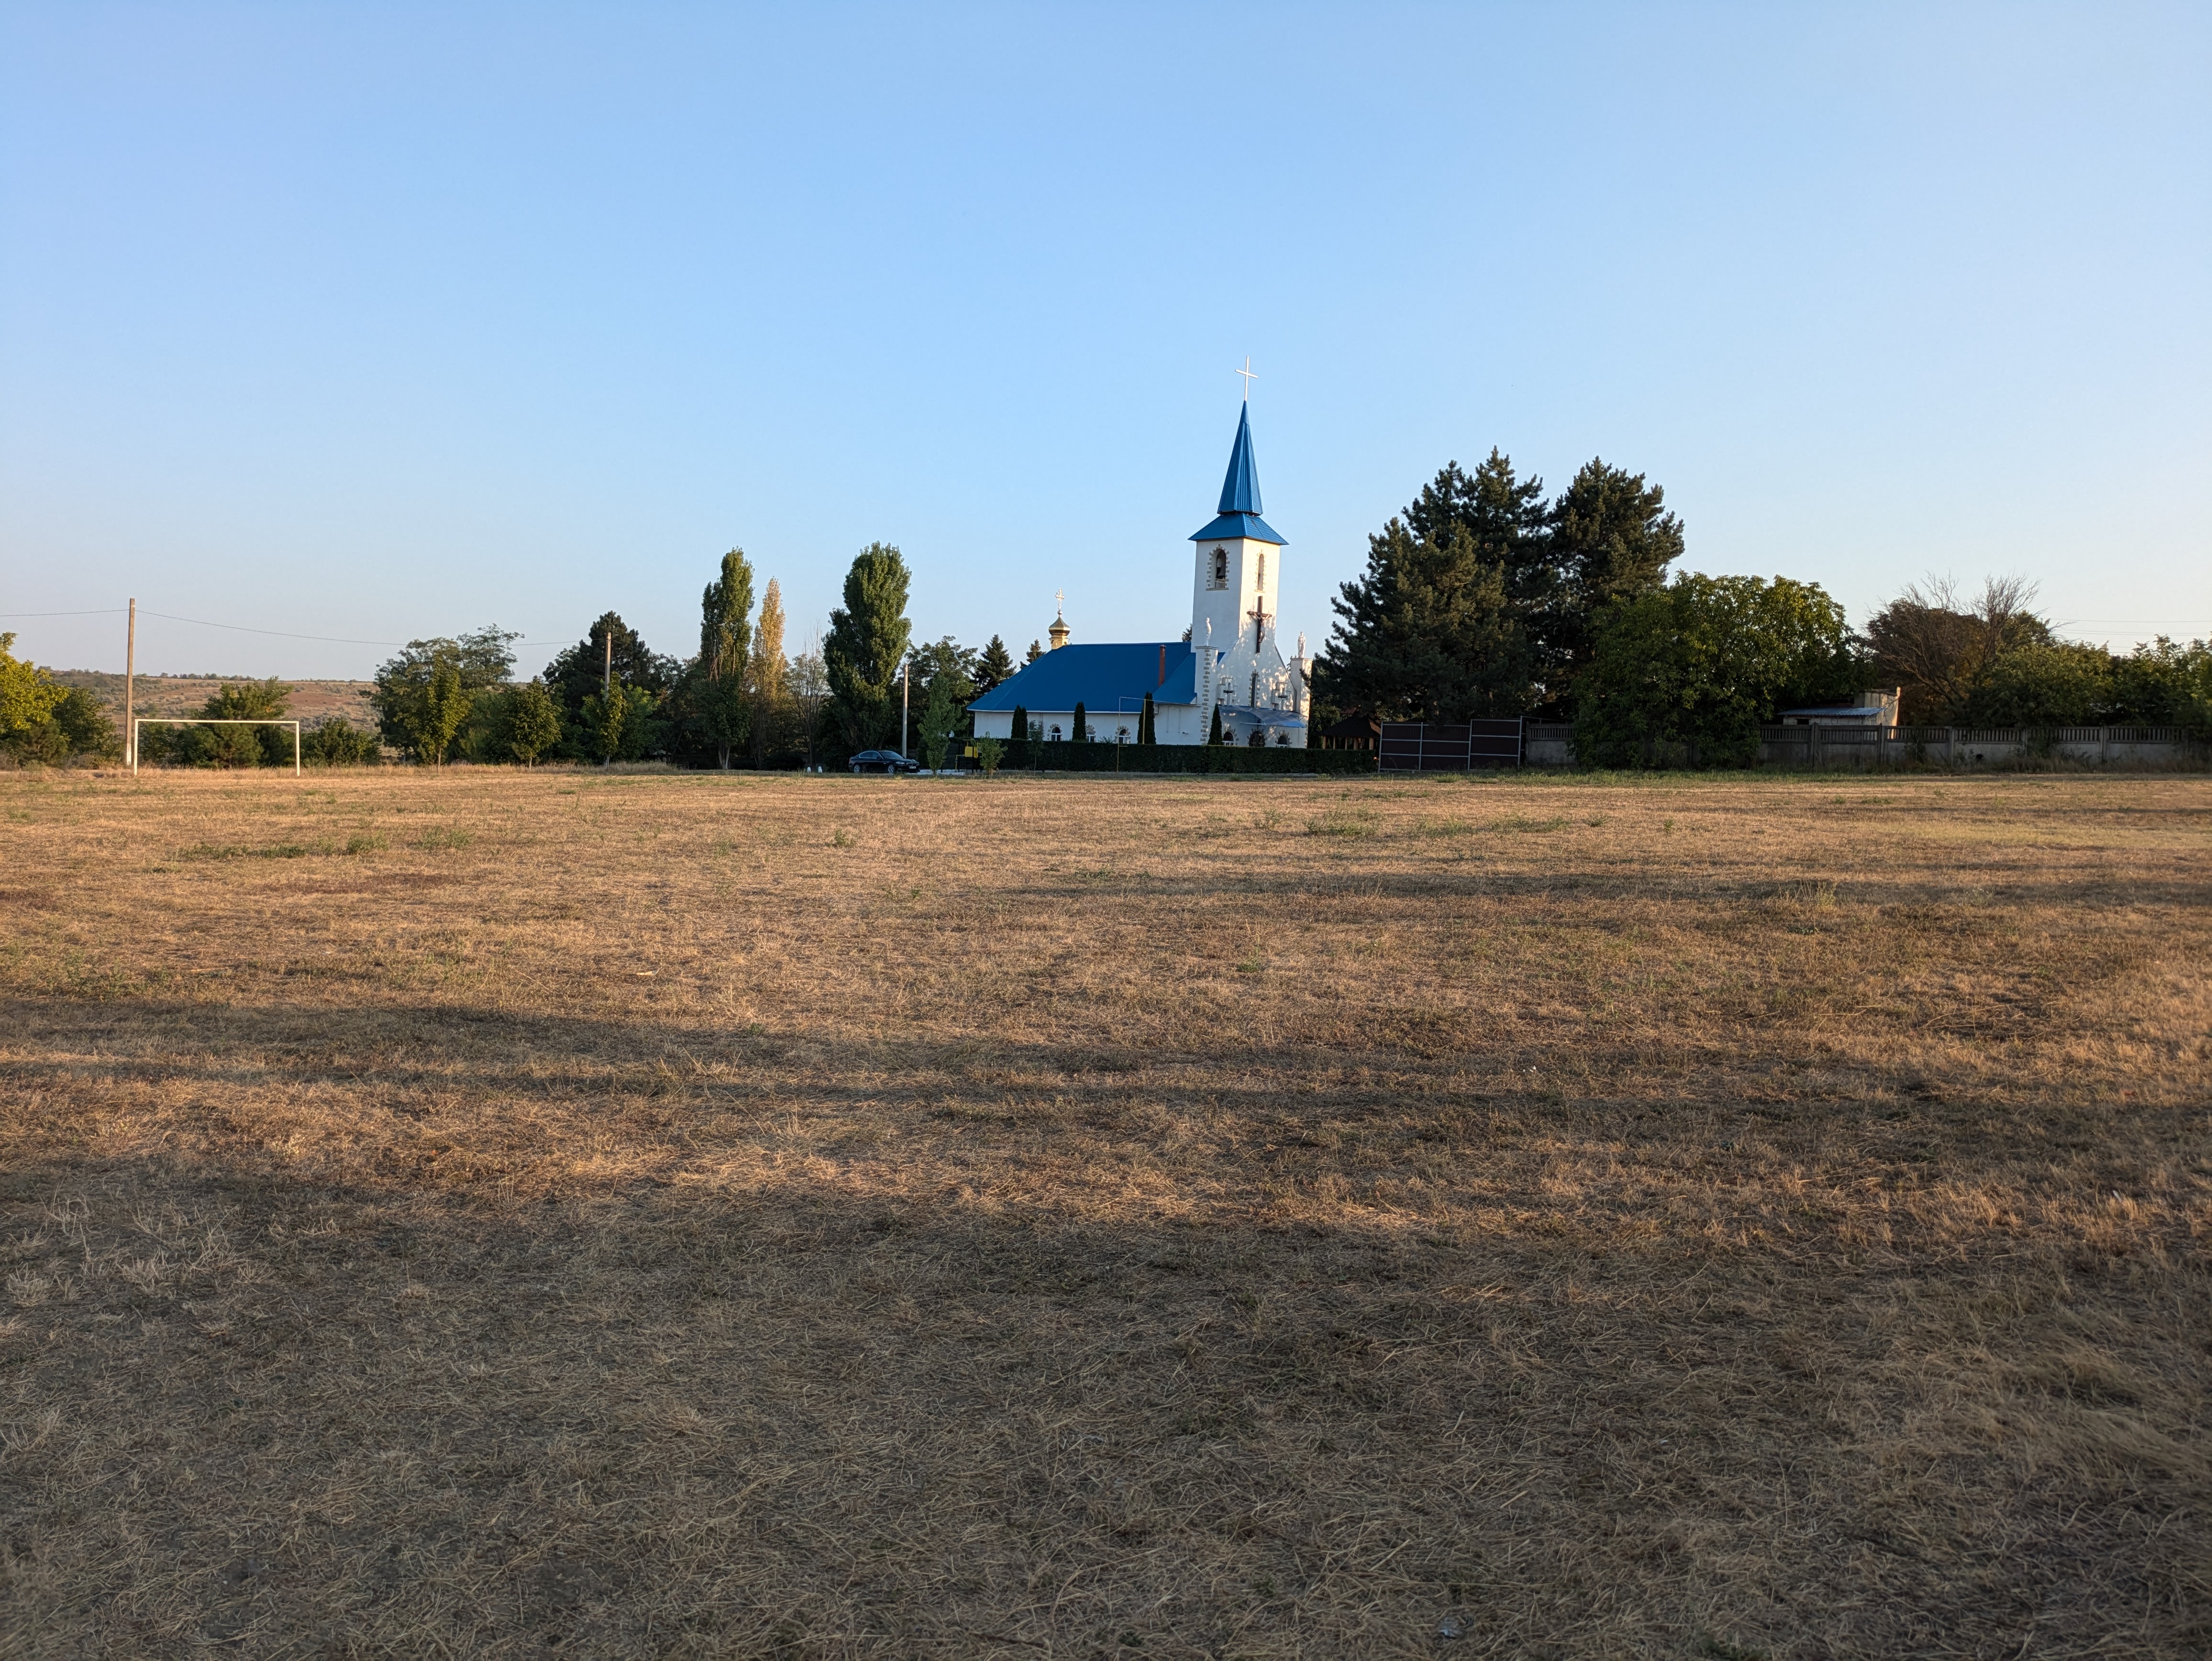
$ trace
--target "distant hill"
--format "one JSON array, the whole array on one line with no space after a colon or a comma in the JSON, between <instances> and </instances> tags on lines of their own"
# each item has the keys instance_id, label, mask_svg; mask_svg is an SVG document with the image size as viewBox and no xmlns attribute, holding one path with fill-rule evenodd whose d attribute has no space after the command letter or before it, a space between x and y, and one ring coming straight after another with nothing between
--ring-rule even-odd
<instances>
[{"instance_id":1,"label":"distant hill","mask_svg":"<svg viewBox=\"0 0 2212 1661\"><path fill-rule=\"evenodd\" d=\"M284 680L280 683L291 688L287 713L311 726L332 715L367 730L374 730L377 722L368 701L374 690L374 682L349 680ZM231 676L139 675L136 682L136 710L141 717L180 716L196 713L221 686L257 678ZM118 723L123 714L125 677L118 672L75 670L49 671L57 683L86 689L101 700Z\"/></svg>"}]
</instances>

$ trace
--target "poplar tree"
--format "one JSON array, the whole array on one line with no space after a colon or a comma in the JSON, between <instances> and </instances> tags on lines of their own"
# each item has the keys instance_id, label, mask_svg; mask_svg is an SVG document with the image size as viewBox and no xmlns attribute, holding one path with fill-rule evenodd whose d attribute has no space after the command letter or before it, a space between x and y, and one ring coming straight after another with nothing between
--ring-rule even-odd
<instances>
[{"instance_id":1,"label":"poplar tree","mask_svg":"<svg viewBox=\"0 0 2212 1661\"><path fill-rule=\"evenodd\" d=\"M849 752L887 745L897 731L897 676L911 642L911 626L906 613L910 578L902 555L896 547L873 542L854 559L844 583L844 605L832 611L823 654L835 720Z\"/></svg>"},{"instance_id":2,"label":"poplar tree","mask_svg":"<svg viewBox=\"0 0 2212 1661\"><path fill-rule=\"evenodd\" d=\"M785 620L778 581L770 577L763 592L745 672L744 688L751 708L751 751L756 766L764 763L772 733L780 726L788 695L783 647Z\"/></svg>"},{"instance_id":3,"label":"poplar tree","mask_svg":"<svg viewBox=\"0 0 2212 1661\"><path fill-rule=\"evenodd\" d=\"M726 771L732 746L744 741L749 724L744 679L748 660L753 582L752 569L741 548L733 548L724 555L718 576L702 592L701 649L695 666L696 709L706 735L716 750L719 765Z\"/></svg>"},{"instance_id":4,"label":"poplar tree","mask_svg":"<svg viewBox=\"0 0 2212 1661\"><path fill-rule=\"evenodd\" d=\"M1087 741L1086 727L1087 719L1085 706L1081 701L1077 701L1073 713L1071 740L1077 742Z\"/></svg>"}]
</instances>

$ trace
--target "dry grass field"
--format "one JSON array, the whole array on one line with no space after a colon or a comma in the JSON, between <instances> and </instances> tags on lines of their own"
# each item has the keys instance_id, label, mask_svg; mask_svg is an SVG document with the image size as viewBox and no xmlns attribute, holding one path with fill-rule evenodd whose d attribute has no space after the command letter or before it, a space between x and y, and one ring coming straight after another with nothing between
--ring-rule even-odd
<instances>
[{"instance_id":1,"label":"dry grass field","mask_svg":"<svg viewBox=\"0 0 2212 1661\"><path fill-rule=\"evenodd\" d=\"M2201 776L1589 781L871 780L394 770L316 776L0 775L0 1651L10 1656L2187 1657L2212 1649L2212 782Z\"/></svg>"}]
</instances>

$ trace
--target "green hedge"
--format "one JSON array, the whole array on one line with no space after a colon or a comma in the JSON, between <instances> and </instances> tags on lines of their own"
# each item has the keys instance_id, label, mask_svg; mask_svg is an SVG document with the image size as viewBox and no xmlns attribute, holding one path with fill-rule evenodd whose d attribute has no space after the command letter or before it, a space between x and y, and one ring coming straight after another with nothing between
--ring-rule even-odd
<instances>
[{"instance_id":1,"label":"green hedge","mask_svg":"<svg viewBox=\"0 0 2212 1661\"><path fill-rule=\"evenodd\" d=\"M1145 745L1063 741L1010 745L1002 771L1120 772L1133 774L1372 775L1377 769L1375 751L1279 747Z\"/></svg>"}]
</instances>

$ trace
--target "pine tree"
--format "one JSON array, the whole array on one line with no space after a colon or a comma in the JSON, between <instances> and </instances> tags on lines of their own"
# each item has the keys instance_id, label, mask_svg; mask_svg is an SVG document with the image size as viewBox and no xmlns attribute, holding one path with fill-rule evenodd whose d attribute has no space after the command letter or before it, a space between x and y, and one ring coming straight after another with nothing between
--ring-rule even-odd
<instances>
[{"instance_id":1,"label":"pine tree","mask_svg":"<svg viewBox=\"0 0 2212 1661\"><path fill-rule=\"evenodd\" d=\"M1039 640L1033 639L1027 649L1024 660L1025 665L1033 664L1045 654Z\"/></svg>"},{"instance_id":2,"label":"pine tree","mask_svg":"<svg viewBox=\"0 0 2212 1661\"><path fill-rule=\"evenodd\" d=\"M1595 458L1582 468L1549 509L1549 541L1561 599L1543 632L1546 660L1542 670L1553 696L1559 697L1592 656L1597 614L1612 602L1656 592L1666 583L1668 566L1684 554L1686 537L1677 515L1664 511L1664 490Z\"/></svg>"},{"instance_id":3,"label":"pine tree","mask_svg":"<svg viewBox=\"0 0 2212 1661\"><path fill-rule=\"evenodd\" d=\"M1010 654L1000 636L994 634L976 660L973 672L976 697L985 694L1013 674L1014 667Z\"/></svg>"}]
</instances>

